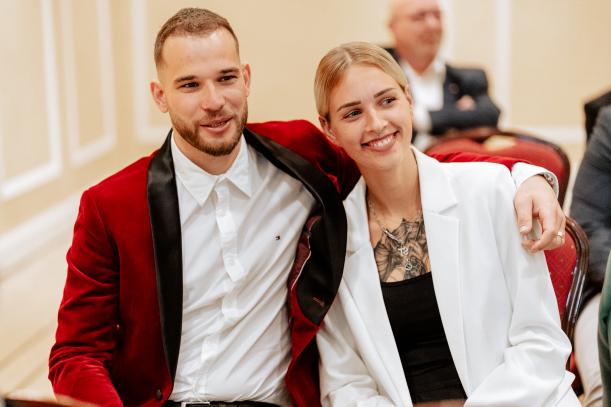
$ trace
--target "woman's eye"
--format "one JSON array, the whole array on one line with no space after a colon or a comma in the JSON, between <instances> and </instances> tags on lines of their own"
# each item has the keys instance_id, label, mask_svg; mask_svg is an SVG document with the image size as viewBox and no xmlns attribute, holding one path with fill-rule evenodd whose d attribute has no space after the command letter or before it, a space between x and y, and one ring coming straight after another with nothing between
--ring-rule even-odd
<instances>
[{"instance_id":1,"label":"woman's eye","mask_svg":"<svg viewBox=\"0 0 611 407\"><path fill-rule=\"evenodd\" d=\"M343 116L346 119L354 118L360 114L360 111L358 110L354 110L350 111Z\"/></svg>"},{"instance_id":2,"label":"woman's eye","mask_svg":"<svg viewBox=\"0 0 611 407\"><path fill-rule=\"evenodd\" d=\"M396 98L394 97L387 97L381 100L383 105L387 105L390 104L396 100Z\"/></svg>"}]
</instances>

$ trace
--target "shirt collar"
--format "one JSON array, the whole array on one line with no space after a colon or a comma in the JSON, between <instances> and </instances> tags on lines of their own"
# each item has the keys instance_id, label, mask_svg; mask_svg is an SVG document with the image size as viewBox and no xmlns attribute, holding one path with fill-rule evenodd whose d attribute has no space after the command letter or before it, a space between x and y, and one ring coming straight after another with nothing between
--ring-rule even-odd
<instances>
[{"instance_id":1,"label":"shirt collar","mask_svg":"<svg viewBox=\"0 0 611 407\"><path fill-rule=\"evenodd\" d=\"M406 61L402 60L400 62L401 67L405 73L407 78L410 82L414 80L414 78L445 78L446 68L444 60L439 56L437 56L425 71L422 75L418 74Z\"/></svg>"},{"instance_id":2,"label":"shirt collar","mask_svg":"<svg viewBox=\"0 0 611 407\"><path fill-rule=\"evenodd\" d=\"M194 199L201 205L207 200L215 185L220 182L227 180L248 197L251 197L252 191L252 180L250 176L251 157L249 157L248 146L242 134L238 145L239 151L237 157L230 167L225 173L218 175L211 174L200 168L185 156L176 144L174 139L175 135L172 133L171 148L174 165L177 177Z\"/></svg>"}]
</instances>

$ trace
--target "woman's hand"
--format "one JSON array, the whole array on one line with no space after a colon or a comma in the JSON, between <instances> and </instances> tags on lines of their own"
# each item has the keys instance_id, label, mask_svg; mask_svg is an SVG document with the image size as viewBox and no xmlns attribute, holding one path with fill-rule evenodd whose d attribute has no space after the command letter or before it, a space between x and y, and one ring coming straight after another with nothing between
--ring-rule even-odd
<instances>
[{"instance_id":1,"label":"woman's hand","mask_svg":"<svg viewBox=\"0 0 611 407\"><path fill-rule=\"evenodd\" d=\"M550 250L559 247L564 243L565 217L564 213L558 202L557 198L552 188L542 176L533 176L523 182L515 193L514 203L520 232L524 238L522 245L526 250L533 252L541 250ZM533 219L538 219L542 229L540 236L535 236L536 233L531 233L533 230Z\"/></svg>"}]
</instances>

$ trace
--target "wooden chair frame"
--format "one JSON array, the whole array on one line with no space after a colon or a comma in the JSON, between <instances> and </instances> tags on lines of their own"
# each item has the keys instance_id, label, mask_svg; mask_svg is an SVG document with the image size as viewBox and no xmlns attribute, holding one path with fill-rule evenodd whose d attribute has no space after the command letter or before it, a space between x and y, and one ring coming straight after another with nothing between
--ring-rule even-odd
<instances>
[{"instance_id":1,"label":"wooden chair frame","mask_svg":"<svg viewBox=\"0 0 611 407\"><path fill-rule=\"evenodd\" d=\"M589 248L587 236L581 227L571 217L566 217L566 233L570 234L575 244L576 252L576 263L572 275L571 286L567 298L563 317L561 324L563 330L573 344L575 326L581 307L583 300L583 290L589 266Z\"/></svg>"}]
</instances>

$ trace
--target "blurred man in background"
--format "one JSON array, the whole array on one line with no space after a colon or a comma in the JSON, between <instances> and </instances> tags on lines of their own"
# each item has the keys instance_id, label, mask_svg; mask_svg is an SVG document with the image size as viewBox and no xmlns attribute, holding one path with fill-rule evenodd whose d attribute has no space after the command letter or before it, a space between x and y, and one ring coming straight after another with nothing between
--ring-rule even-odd
<instances>
[{"instance_id":1,"label":"blurred man in background","mask_svg":"<svg viewBox=\"0 0 611 407\"><path fill-rule=\"evenodd\" d=\"M438 0L391 0L389 27L395 42L394 48L387 49L401 65L408 79L414 100L414 129L417 134L413 143L423 150L437 138L452 129L459 130L483 126L496 126L501 112L488 95L488 84L485 72L480 69L469 69L457 68L446 64L439 51L443 35L443 24L442 11Z\"/></svg>"},{"instance_id":2,"label":"blurred man in background","mask_svg":"<svg viewBox=\"0 0 611 407\"><path fill-rule=\"evenodd\" d=\"M584 406L589 407L602 406L603 393L598 353L596 345L599 304L601 300L600 293L605 277L607 259L611 248L611 105L601 109L577 175L573 191L573 198L571 208L571 215L582 226L588 237L590 250L589 267L584 293L585 305L578 318L575 330L575 353L577 365L584 391Z\"/></svg>"}]
</instances>

